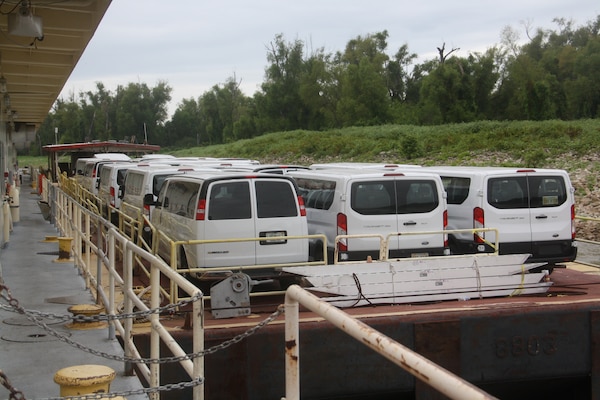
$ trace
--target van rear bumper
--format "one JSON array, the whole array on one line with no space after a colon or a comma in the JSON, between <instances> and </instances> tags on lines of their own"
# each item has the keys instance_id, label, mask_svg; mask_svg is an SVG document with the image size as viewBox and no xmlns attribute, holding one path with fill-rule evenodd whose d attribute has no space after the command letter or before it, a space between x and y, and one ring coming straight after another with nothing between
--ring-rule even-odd
<instances>
[{"instance_id":1,"label":"van rear bumper","mask_svg":"<svg viewBox=\"0 0 600 400\"><path fill-rule=\"evenodd\" d=\"M532 254L526 262L546 262L550 264L575 261L577 254L577 246L573 240L560 240L556 241L520 242L506 242L500 243L499 250L499 254ZM470 254L479 253L478 245L471 241L465 241L455 240L453 248L453 254ZM492 248L486 244L484 252L493 252Z\"/></svg>"},{"instance_id":2,"label":"van rear bumper","mask_svg":"<svg viewBox=\"0 0 600 400\"><path fill-rule=\"evenodd\" d=\"M390 250L389 253L388 259L434 256L440 256L445 254L445 247L440 247L438 248L429 248L425 249L421 248L415 249L402 249ZM379 260L379 251L372 250L374 251L352 251L340 253L339 258L340 261L365 261L369 256L374 260Z\"/></svg>"}]
</instances>

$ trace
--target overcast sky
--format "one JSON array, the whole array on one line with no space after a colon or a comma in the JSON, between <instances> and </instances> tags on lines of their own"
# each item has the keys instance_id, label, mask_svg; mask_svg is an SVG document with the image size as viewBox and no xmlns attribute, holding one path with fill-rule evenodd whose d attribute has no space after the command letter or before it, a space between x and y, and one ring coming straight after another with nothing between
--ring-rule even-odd
<instances>
[{"instance_id":1,"label":"overcast sky","mask_svg":"<svg viewBox=\"0 0 600 400\"><path fill-rule=\"evenodd\" d=\"M170 107L171 114L182 99L197 98L214 86L235 75L245 93L252 97L264 79L267 48L277 34L283 34L286 42L301 40L309 47L305 50L323 48L329 53L343 51L348 41L357 37L388 30L388 52L391 57L404 43L408 44L409 51L419 55L419 62L436 57L436 48L446 42L446 49L459 48L458 56L466 56L471 52L480 52L499 43L503 27L512 26L525 39L525 23L535 28L558 29L552 20L558 17L573 20L576 27L586 24L600 14L600 2L596 0L509 0L499 1L477 0L427 0L419 2L392 0L303 0L294 2L282 0L232 0L210 1L186 0L171 1L145 0L113 0L92 39L64 88L61 97L95 89L95 82L102 82L108 90L114 91L118 85L126 85L131 82L145 83L152 88L160 80L166 81L173 89Z\"/></svg>"}]
</instances>

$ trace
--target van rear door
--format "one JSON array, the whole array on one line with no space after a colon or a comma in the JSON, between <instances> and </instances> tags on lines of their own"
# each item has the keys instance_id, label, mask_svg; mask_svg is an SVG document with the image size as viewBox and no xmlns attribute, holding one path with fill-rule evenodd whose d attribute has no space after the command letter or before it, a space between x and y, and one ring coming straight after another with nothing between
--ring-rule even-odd
<instances>
[{"instance_id":1,"label":"van rear door","mask_svg":"<svg viewBox=\"0 0 600 400\"><path fill-rule=\"evenodd\" d=\"M308 241L304 239L268 239L280 236L302 236L307 235L307 226L306 217L301 215L298 196L292 181L285 179L262 178L253 180L255 190L256 202L255 236L265 239L255 242L256 264L272 264L298 262L304 262L308 260Z\"/></svg>"},{"instance_id":2,"label":"van rear door","mask_svg":"<svg viewBox=\"0 0 600 400\"><path fill-rule=\"evenodd\" d=\"M211 183L206 194L206 214L205 223L201 224L204 230L202 237L208 240L214 240L252 238L256 238L253 214L253 205L254 197L251 192L250 180L236 179L234 180L219 180ZM208 243L204 247L205 251L199 253L205 257L202 267L215 267L241 265L251 265L256 256L255 243L251 241Z\"/></svg>"},{"instance_id":3,"label":"van rear door","mask_svg":"<svg viewBox=\"0 0 600 400\"><path fill-rule=\"evenodd\" d=\"M382 234L385 240L390 233L409 233L441 231L444 229L443 223L444 201L438 194L438 186L433 179L413 178L399 176L394 178L374 179L367 181L355 181L350 184L350 197L351 201L347 224L349 234ZM390 257L424 256L432 255L432 251L443 252L444 244L444 235L440 233L430 234L396 235L390 238L389 243ZM349 252L379 249L379 241L375 239L350 239L348 246Z\"/></svg>"},{"instance_id":4,"label":"van rear door","mask_svg":"<svg viewBox=\"0 0 600 400\"><path fill-rule=\"evenodd\" d=\"M489 178L487 187L488 203L492 206L485 214L485 227L499 227L502 231L500 238L500 252L505 253L530 253L538 258L563 256L570 251L568 244L566 250L560 241L569 242L572 238L571 214L572 198L568 177L559 174L530 171L503 177L497 177ZM501 244L506 242L504 251Z\"/></svg>"},{"instance_id":5,"label":"van rear door","mask_svg":"<svg viewBox=\"0 0 600 400\"><path fill-rule=\"evenodd\" d=\"M499 241L501 253L532 253L531 244L531 215L529 206L528 185L527 174L514 174L488 177L486 183L487 191L484 200L489 206L485 208L484 219L486 228L499 228L501 232L497 240L494 233L486 233L485 238L491 242ZM507 245L511 247L509 251Z\"/></svg>"},{"instance_id":6,"label":"van rear door","mask_svg":"<svg viewBox=\"0 0 600 400\"><path fill-rule=\"evenodd\" d=\"M574 203L568 178L566 174L552 174L544 172L528 173L529 191L530 189L532 254L537 258L556 257L564 257L572 252L568 242L573 238L571 215L572 211L571 207Z\"/></svg>"}]
</instances>

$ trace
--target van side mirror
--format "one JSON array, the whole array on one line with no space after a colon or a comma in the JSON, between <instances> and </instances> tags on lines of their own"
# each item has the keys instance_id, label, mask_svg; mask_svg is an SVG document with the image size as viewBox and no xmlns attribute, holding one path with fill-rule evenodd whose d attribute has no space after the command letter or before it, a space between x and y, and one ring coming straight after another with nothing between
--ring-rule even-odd
<instances>
[{"instance_id":1,"label":"van side mirror","mask_svg":"<svg viewBox=\"0 0 600 400\"><path fill-rule=\"evenodd\" d=\"M149 193L145 195L143 199L143 204L146 206L155 206L159 203L158 202L154 200L154 195L150 193Z\"/></svg>"}]
</instances>

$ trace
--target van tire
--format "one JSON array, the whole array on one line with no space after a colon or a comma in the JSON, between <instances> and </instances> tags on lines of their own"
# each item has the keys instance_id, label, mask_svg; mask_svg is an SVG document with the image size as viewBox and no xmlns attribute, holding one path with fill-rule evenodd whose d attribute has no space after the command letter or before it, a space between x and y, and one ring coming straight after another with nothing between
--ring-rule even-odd
<instances>
[{"instance_id":1,"label":"van tire","mask_svg":"<svg viewBox=\"0 0 600 400\"><path fill-rule=\"evenodd\" d=\"M314 244L312 254L312 261L323 261L324 259L324 255L323 242L319 240Z\"/></svg>"}]
</instances>

